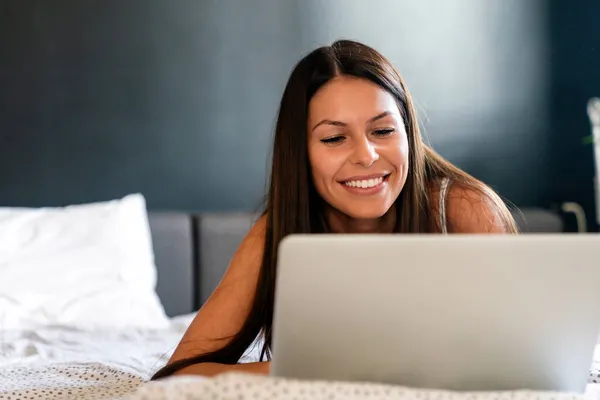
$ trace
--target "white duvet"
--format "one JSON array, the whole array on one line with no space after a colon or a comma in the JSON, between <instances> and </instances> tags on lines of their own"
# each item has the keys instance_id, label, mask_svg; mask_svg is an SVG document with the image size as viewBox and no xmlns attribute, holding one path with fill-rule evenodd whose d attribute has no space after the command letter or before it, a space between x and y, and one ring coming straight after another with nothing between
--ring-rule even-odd
<instances>
[{"instance_id":1,"label":"white duvet","mask_svg":"<svg viewBox=\"0 0 600 400\"><path fill-rule=\"evenodd\" d=\"M168 329L156 329L96 330L90 331L56 326L32 331L0 331L0 399L110 399L149 400L170 399L174 400L193 399L263 399L267 400L302 399L362 399L433 400L547 400L600 399L600 386L592 382L600 379L600 347L596 353L596 362L590 376L590 384L586 397L562 394L517 392L509 393L455 393L420 390L372 384L321 382L304 382L238 374L228 374L212 379L196 377L175 377L156 382L147 382L151 375L167 361L194 316L187 315L172 319Z\"/></svg>"}]
</instances>

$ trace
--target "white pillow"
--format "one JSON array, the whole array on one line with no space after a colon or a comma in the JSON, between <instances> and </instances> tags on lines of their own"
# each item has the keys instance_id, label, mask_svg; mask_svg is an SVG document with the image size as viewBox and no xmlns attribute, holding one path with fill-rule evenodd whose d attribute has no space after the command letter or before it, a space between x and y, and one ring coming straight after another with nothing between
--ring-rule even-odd
<instances>
[{"instance_id":1,"label":"white pillow","mask_svg":"<svg viewBox=\"0 0 600 400\"><path fill-rule=\"evenodd\" d=\"M145 200L141 194L132 194L119 200L52 208L0 208L0 329L33 329L44 326L59 325L87 328L119 328L133 327L159 329L168 327L169 321L155 291L157 276Z\"/></svg>"}]
</instances>

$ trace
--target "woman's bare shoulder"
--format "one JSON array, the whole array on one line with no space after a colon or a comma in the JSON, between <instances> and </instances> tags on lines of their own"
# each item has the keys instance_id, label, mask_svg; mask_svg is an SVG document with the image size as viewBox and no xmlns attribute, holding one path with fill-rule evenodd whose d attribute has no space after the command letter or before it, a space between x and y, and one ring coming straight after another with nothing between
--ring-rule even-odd
<instances>
[{"instance_id":1,"label":"woman's bare shoulder","mask_svg":"<svg viewBox=\"0 0 600 400\"><path fill-rule=\"evenodd\" d=\"M484 187L478 188L457 182L453 182L450 186L446 198L446 210L448 229L450 233L503 233L507 232L507 227L501 215L507 211L501 200L493 191Z\"/></svg>"},{"instance_id":2,"label":"woman's bare shoulder","mask_svg":"<svg viewBox=\"0 0 600 400\"><path fill-rule=\"evenodd\" d=\"M225 277L230 279L223 279L223 285L216 290L223 289L228 283L237 282L237 278L241 278L253 280L257 278L263 256L267 226L267 216L263 215L252 226L239 246L233 257L226 273Z\"/></svg>"}]
</instances>

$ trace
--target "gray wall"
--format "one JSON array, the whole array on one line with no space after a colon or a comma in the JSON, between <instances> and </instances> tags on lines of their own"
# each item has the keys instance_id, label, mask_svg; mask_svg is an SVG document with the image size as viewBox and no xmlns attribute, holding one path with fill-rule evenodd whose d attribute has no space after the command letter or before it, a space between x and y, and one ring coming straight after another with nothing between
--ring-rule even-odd
<instances>
[{"instance_id":1,"label":"gray wall","mask_svg":"<svg viewBox=\"0 0 600 400\"><path fill-rule=\"evenodd\" d=\"M265 188L272 132L279 99L291 68L306 51L341 37L361 40L382 50L404 75L416 99L428 137L441 154L487 182L518 206L545 205L568 200L589 200L588 190L561 193L555 179L560 146L552 127L556 125L554 103L561 92L556 87L553 54L555 43L568 34L555 26L577 20L552 17L561 14L560 6L550 0L450 0L443 2L336 0L252 0L103 1L55 0L51 4L42 0L0 1L0 205L55 205L112 198L140 190L154 209L219 210L255 209L260 205ZM566 58L559 72L566 76ZM592 165L580 164L580 173Z\"/></svg>"}]
</instances>

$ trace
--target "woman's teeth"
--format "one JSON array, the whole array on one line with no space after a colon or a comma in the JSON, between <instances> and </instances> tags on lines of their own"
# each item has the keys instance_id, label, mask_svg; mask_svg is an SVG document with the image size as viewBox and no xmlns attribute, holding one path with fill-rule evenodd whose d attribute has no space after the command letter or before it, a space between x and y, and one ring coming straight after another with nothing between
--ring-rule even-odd
<instances>
[{"instance_id":1,"label":"woman's teeth","mask_svg":"<svg viewBox=\"0 0 600 400\"><path fill-rule=\"evenodd\" d=\"M352 187L365 188L369 188L374 187L382 183L383 179L383 177L379 177L379 178L364 180L348 181L344 182L345 185Z\"/></svg>"}]
</instances>

